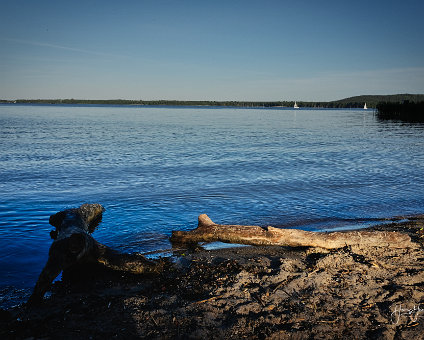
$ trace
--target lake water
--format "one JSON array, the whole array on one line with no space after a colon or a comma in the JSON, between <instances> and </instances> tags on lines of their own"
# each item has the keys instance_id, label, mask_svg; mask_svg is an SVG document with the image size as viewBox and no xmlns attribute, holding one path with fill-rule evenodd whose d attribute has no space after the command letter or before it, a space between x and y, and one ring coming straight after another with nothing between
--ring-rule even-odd
<instances>
[{"instance_id":1,"label":"lake water","mask_svg":"<svg viewBox=\"0 0 424 340\"><path fill-rule=\"evenodd\" d=\"M334 228L354 228L376 223L374 219L424 212L424 126L377 121L371 110L243 109L236 108L178 107L19 105L0 105L0 306L9 306L26 299L46 261L51 242L49 216L61 210L89 202L100 202L106 209L102 222L93 235L99 241L124 252L146 252L170 247L168 240L172 230L195 228L199 213L206 213L217 223L285 226L310 230L326 230Z\"/></svg>"}]
</instances>

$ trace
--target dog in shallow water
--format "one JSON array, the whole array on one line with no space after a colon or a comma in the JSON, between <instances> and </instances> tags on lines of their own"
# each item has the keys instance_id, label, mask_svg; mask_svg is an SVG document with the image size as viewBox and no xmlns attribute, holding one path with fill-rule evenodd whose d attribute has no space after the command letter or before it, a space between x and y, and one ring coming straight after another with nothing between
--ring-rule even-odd
<instances>
[{"instance_id":1,"label":"dog in shallow water","mask_svg":"<svg viewBox=\"0 0 424 340\"><path fill-rule=\"evenodd\" d=\"M65 210L57 213L51 216L49 221L56 229L50 233L53 240L54 240L50 248L48 260L39 277L28 303L35 304L42 301L45 293L55 278L59 275L61 271L66 271L70 272L72 267L78 275L81 273L81 264L94 264L101 268L106 268L114 270L128 272L134 274L157 273L162 271L164 263L160 261L152 261L139 254L124 254L116 251L96 241L91 235L97 226L101 221L104 208L99 204L83 204L78 208Z\"/></svg>"},{"instance_id":2,"label":"dog in shallow water","mask_svg":"<svg viewBox=\"0 0 424 340\"><path fill-rule=\"evenodd\" d=\"M49 250L49 255L48 260L39 277L28 303L32 304L42 301L44 295L48 288L55 278L59 275L61 271L70 267L81 261L86 261L91 262L96 260L99 254L99 245L91 235L101 220L104 209L100 204L84 204L77 208L64 210L53 215L49 218L49 223L57 229L50 232L50 236L54 240Z\"/></svg>"}]
</instances>

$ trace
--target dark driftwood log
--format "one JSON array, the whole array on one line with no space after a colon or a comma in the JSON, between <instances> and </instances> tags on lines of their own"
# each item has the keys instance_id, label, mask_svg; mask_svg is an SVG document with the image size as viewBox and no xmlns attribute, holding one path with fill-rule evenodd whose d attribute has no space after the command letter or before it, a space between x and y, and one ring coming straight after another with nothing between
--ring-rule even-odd
<instances>
[{"instance_id":1,"label":"dark driftwood log","mask_svg":"<svg viewBox=\"0 0 424 340\"><path fill-rule=\"evenodd\" d=\"M55 214L50 217L49 223L57 229L49 234L54 240L50 248L48 260L39 277L28 303L36 303L42 301L44 295L52 282L60 273L60 272L78 264L87 263L99 264L115 270L121 270L139 274L139 273L154 272L159 270L159 264L148 260L143 256L135 254L122 254L96 241L91 235L97 225L100 223L104 209L100 204L83 204L79 208L62 211Z\"/></svg>"},{"instance_id":2,"label":"dark driftwood log","mask_svg":"<svg viewBox=\"0 0 424 340\"><path fill-rule=\"evenodd\" d=\"M275 245L295 247L316 247L330 249L341 248L345 246L350 246L357 245L361 247L369 246L399 248L417 248L416 244L412 242L409 236L405 234L396 232L362 231L336 232L312 232L294 229L283 229L270 227L232 225L222 225L216 224L205 214L201 214L198 219L198 227L190 231L172 231L171 241L175 244L186 244L202 242L213 242L218 241L228 243L232 243L252 245Z\"/></svg>"}]
</instances>

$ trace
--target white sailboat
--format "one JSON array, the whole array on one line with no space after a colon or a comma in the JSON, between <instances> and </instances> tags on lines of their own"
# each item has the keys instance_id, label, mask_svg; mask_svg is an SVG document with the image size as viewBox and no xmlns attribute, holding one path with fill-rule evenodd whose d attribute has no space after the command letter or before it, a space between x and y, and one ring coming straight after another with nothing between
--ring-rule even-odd
<instances>
[{"instance_id":1,"label":"white sailboat","mask_svg":"<svg viewBox=\"0 0 424 340\"><path fill-rule=\"evenodd\" d=\"M367 110L367 106L365 102L364 109L365 110Z\"/></svg>"},{"instance_id":2,"label":"white sailboat","mask_svg":"<svg viewBox=\"0 0 424 340\"><path fill-rule=\"evenodd\" d=\"M294 107L296 109L300 108L299 107L296 102L295 100Z\"/></svg>"}]
</instances>

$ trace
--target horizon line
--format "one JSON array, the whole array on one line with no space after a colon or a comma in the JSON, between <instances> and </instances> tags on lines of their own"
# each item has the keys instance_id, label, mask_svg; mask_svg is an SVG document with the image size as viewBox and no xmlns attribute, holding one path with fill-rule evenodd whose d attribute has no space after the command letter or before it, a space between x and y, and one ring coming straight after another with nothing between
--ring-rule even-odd
<instances>
[{"instance_id":1,"label":"horizon line","mask_svg":"<svg viewBox=\"0 0 424 340\"><path fill-rule=\"evenodd\" d=\"M264 103L287 102L297 101L307 103L324 103L335 102L348 99L353 99L357 97L366 97L389 96L424 96L424 93L397 93L393 94L366 94L351 96L339 99L331 100L313 100L291 99L269 100L228 100L206 99L137 99L111 98L94 99L84 98L22 98L4 99L0 99L0 101L6 102L27 101L117 101L140 102L152 102L156 101L163 102L218 102L229 103L234 102L241 103L245 102L254 103Z\"/></svg>"}]
</instances>

